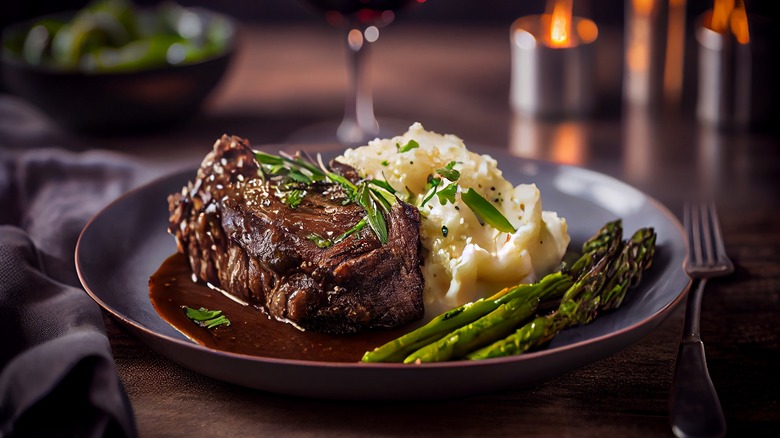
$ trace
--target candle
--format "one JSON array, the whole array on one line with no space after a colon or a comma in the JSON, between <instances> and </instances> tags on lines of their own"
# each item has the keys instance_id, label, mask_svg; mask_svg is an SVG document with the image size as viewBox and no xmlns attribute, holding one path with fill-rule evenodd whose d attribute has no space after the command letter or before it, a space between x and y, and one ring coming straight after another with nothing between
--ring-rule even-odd
<instances>
[{"instance_id":1,"label":"candle","mask_svg":"<svg viewBox=\"0 0 780 438\"><path fill-rule=\"evenodd\" d=\"M635 104L652 108L658 107L662 102L664 83L664 70L667 44L668 4L667 0L627 0L625 12L625 45L623 90L624 100L630 104Z\"/></svg>"},{"instance_id":2,"label":"candle","mask_svg":"<svg viewBox=\"0 0 780 438\"><path fill-rule=\"evenodd\" d=\"M565 117L586 114L592 110L594 102L593 95L595 79L593 47L598 35L598 29L593 20L572 16L572 0L557 0L550 3L548 13L521 17L512 24L510 32L512 51L512 77L510 95L513 108L518 112L546 117Z\"/></svg>"},{"instance_id":3,"label":"candle","mask_svg":"<svg viewBox=\"0 0 780 438\"><path fill-rule=\"evenodd\" d=\"M704 123L718 127L735 128L743 128L760 118L762 112L761 101L755 94L758 90L757 81L763 71L760 64L763 56L754 56L752 38L747 14L742 1L726 0L716 0L712 9L706 12L699 18L696 30L696 38L698 45L698 89L696 111L698 119Z\"/></svg>"}]
</instances>

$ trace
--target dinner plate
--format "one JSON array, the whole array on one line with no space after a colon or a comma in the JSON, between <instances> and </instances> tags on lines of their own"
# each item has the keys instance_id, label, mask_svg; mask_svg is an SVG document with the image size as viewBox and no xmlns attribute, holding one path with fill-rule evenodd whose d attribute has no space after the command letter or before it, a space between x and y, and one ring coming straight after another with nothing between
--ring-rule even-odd
<instances>
[{"instance_id":1,"label":"dinner plate","mask_svg":"<svg viewBox=\"0 0 780 438\"><path fill-rule=\"evenodd\" d=\"M188 339L159 316L149 298L148 280L164 260L176 252L175 240L167 233L168 215L166 196L177 191L196 175L194 169L164 177L120 197L95 216L83 230L76 247L76 268L85 290L100 305L156 352L189 369L213 378L265 391L301 396L338 399L430 399L454 397L518 388L552 378L610 355L638 341L659 325L675 306L681 302L691 283L681 267L686 253L681 224L664 206L643 192L612 177L579 167L518 158L501 149L479 147L474 152L491 154L497 160L506 178L513 183L534 183L541 189L543 209L556 211L567 220L572 243L576 248L608 221L622 218L625 236L644 226L652 226L657 233L657 249L652 267L646 272L640 285L630 291L620 309L601 315L590 324L564 330L545 349L517 356L477 361L458 361L419 364L345 363L279 359L236 354L207 348ZM304 149L329 159L339 152L336 147L312 146Z\"/></svg>"}]
</instances>

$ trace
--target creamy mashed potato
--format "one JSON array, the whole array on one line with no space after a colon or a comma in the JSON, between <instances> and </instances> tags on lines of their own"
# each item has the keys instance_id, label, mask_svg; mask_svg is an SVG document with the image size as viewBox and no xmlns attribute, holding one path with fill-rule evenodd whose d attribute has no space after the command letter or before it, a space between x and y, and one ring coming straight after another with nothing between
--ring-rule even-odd
<instances>
[{"instance_id":1,"label":"creamy mashed potato","mask_svg":"<svg viewBox=\"0 0 780 438\"><path fill-rule=\"evenodd\" d=\"M424 298L426 315L430 317L465 303L489 296L506 286L536 281L559 266L570 240L565 219L553 212L543 211L540 193L535 184L522 184L515 187L503 177L494 158L468 151L462 140L454 135L443 135L425 130L421 124L415 122L404 135L388 139L376 139L361 147L347 150L337 159L354 167L364 175L385 180L397 190L400 197L419 207L424 197L428 176L455 160L454 169L460 172L456 202L443 205L435 195L421 209L421 233L424 263L422 269L425 281ZM477 217L461 199L460 192L472 188L498 208L517 230L513 233L501 232L489 225L482 225ZM400 147L408 144L413 139L419 146L403 152ZM445 178L440 188L450 182Z\"/></svg>"}]
</instances>

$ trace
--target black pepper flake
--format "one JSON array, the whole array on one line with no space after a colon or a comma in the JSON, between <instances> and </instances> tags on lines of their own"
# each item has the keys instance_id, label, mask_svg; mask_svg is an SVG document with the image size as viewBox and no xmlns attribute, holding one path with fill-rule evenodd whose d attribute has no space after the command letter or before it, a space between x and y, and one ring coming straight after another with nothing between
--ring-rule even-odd
<instances>
[{"instance_id":1,"label":"black pepper flake","mask_svg":"<svg viewBox=\"0 0 780 438\"><path fill-rule=\"evenodd\" d=\"M456 205L455 208L456 210L460 210L459 206Z\"/></svg>"},{"instance_id":2,"label":"black pepper flake","mask_svg":"<svg viewBox=\"0 0 780 438\"><path fill-rule=\"evenodd\" d=\"M442 232L443 237L447 237L448 233L448 228L446 226L442 226L441 230Z\"/></svg>"},{"instance_id":3,"label":"black pepper flake","mask_svg":"<svg viewBox=\"0 0 780 438\"><path fill-rule=\"evenodd\" d=\"M495 191L497 189L493 186L491 186L490 189L491 191Z\"/></svg>"}]
</instances>

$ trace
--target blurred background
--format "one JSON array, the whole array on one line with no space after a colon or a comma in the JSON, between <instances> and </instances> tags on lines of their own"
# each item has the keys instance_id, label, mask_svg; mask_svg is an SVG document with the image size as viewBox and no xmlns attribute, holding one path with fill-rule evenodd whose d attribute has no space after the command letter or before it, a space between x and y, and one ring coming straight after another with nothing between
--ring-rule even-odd
<instances>
[{"instance_id":1,"label":"blurred background","mask_svg":"<svg viewBox=\"0 0 780 438\"><path fill-rule=\"evenodd\" d=\"M546 4L545 0L469 0L427 0L412 13L404 14L384 31L373 49L372 61L374 97L377 116L408 118L414 112L429 121L430 128L445 131L462 121L452 114L443 114L441 108L451 111L456 102L446 102L446 89L460 86L459 78L472 80L465 88L471 97L486 104L485 117L506 117L511 77L509 29L518 16L544 13ZM235 18L243 31L253 32L252 47L240 46L229 74L211 100L212 107L220 107L219 120L209 119L208 123L235 132L244 132L252 122L267 123L261 142L281 142L298 126L321 120L327 111L333 119L341 116L347 79L341 33L304 6L303 2L286 0L230 0L224 1L180 0L181 6L202 6ZM595 60L596 70L597 107L592 118L613 117L622 111L626 11L635 0L574 0L573 15L592 19L600 28ZM420 34L430 39L432 34L443 44L457 52L459 45L501 44L507 55L501 64L482 64L478 56L456 65L440 66L439 73L429 70L435 61L426 53L428 69L415 74L415 65L400 67L389 63L400 58L399 47L408 52L411 62L418 50L423 53L429 41L419 40ZM690 117L695 107L697 73L694 33L695 23L703 12L713 7L713 0L670 0L670 7L677 8L686 24L681 43L683 52L679 95L672 107ZM0 24L5 27L12 23L52 12L78 9L89 2L82 0L6 1L1 2ZM397 88L411 82L419 87L423 81L431 82L430 97L412 112L408 103L393 101ZM780 53L777 25L750 29L759 53L774 55ZM775 23L776 2L768 0L746 0L744 5L748 13L768 23ZM317 52L335 59L331 62L313 58L301 59L295 49L298 44L316 44L323 49ZM773 103L780 99L778 80L769 80L762 84L761 98ZM511 133L480 133L482 142L505 145ZM780 71L768 56L759 60L767 78L780 78ZM458 28L478 29L479 39L468 41L458 32ZM248 80L233 80L250 72L257 79L251 90L246 89ZM477 120L466 120L465 133L475 132L481 122ZM295 103L284 106L287 114L273 113L275 104L282 101ZM779 124L769 122L757 127L763 130L775 130ZM297 38L289 29L305 29L306 37ZM296 126L284 125L283 118L293 114ZM136 0L138 6L156 5L158 1ZM776 105L770 105L772 113L768 120L776 121ZM482 84L473 84L474 78L481 75ZM288 86L274 86L275 81L285 82ZM504 102L504 107L496 108L494 102ZM437 74L441 75L442 83L435 84ZM241 82L243 90L230 85ZM221 105L228 102L232 108L226 110ZM252 51L251 58L241 54ZM315 73L312 67L322 67ZM333 86L322 86L329 81Z\"/></svg>"},{"instance_id":2,"label":"blurred background","mask_svg":"<svg viewBox=\"0 0 780 438\"><path fill-rule=\"evenodd\" d=\"M460 23L466 25L486 25L491 24L508 26L516 18L522 15L541 13L545 6L544 0L426 0L426 5L403 19L406 21L420 23ZM312 23L312 16L300 2L288 0L183 0L178 2L183 6L201 6L230 14L245 22L258 23L302 22ZM82 0L51 0L17 1L6 0L2 4L0 19L3 25L19 20L51 12L78 9L89 2ZM574 2L575 13L592 18L599 24L622 27L625 0L578 0ZM747 12L768 16L777 9L775 0L745 0ZM690 19L713 6L713 0L671 0L672 3L685 3ZM160 2L153 0L136 0L137 5L152 5Z\"/></svg>"}]
</instances>

